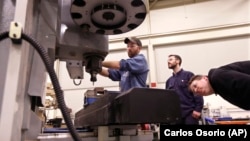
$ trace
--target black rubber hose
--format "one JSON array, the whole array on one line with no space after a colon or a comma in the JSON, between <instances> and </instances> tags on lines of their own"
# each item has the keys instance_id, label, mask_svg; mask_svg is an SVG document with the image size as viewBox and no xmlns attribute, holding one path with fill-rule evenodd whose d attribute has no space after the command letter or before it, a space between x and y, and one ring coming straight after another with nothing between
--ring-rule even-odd
<instances>
[{"instance_id":1,"label":"black rubber hose","mask_svg":"<svg viewBox=\"0 0 250 141\"><path fill-rule=\"evenodd\" d=\"M56 96L60 110L61 110L63 117L71 135L74 140L75 141L81 141L81 139L74 126L70 118L69 112L68 112L66 104L65 104L63 92L61 89L58 79L53 67L51 60L48 55L45 49L35 40L24 33L22 33L21 38L25 40L31 44L36 50L40 56L44 63L53 85ZM8 37L9 32L2 32L4 33L0 34L0 41Z\"/></svg>"}]
</instances>

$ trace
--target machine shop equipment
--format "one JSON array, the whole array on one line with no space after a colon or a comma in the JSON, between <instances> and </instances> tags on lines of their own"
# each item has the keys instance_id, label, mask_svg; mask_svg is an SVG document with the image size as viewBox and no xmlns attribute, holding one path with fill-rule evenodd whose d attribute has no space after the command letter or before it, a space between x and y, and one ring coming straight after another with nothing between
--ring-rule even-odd
<instances>
[{"instance_id":1,"label":"machine shop equipment","mask_svg":"<svg viewBox=\"0 0 250 141\"><path fill-rule=\"evenodd\" d=\"M108 36L125 33L137 28L144 20L146 16L146 0L101 0L97 1L93 0L20 0L15 1L3 0L0 3L0 32L8 30L11 22L22 23L17 25L19 29L35 38L42 45L46 48L52 62L56 60L66 61L70 78L75 79L83 79L83 67L85 67L85 71L90 73L92 82L97 81L96 74L101 70L101 63L107 55L109 50L108 45ZM21 42L20 46L7 41L1 42L1 70L0 77L3 81L0 85L0 90L2 94L0 98L1 107L0 112L0 131L2 140L20 141L21 140L35 140L40 133L42 124L36 114L37 107L44 105L45 89L45 84L47 79L46 70L43 63L35 50L30 47L26 42Z\"/></svg>"},{"instance_id":2,"label":"machine shop equipment","mask_svg":"<svg viewBox=\"0 0 250 141\"><path fill-rule=\"evenodd\" d=\"M93 127L103 125L101 126L116 125L127 125L145 123L152 123L175 124L179 124L181 119L180 101L178 95L172 90L157 89L145 88L134 88L122 93L108 92L101 97L92 104L87 107L82 109L76 113L75 122L75 126L78 127L90 126Z\"/></svg>"},{"instance_id":3,"label":"machine shop equipment","mask_svg":"<svg viewBox=\"0 0 250 141\"><path fill-rule=\"evenodd\" d=\"M159 133L154 129L150 129L148 133L151 133L151 136L147 136L139 134L141 129L137 126L141 126L146 124L151 125L158 125L162 124L167 125L173 125L180 124L181 120L181 116L180 101L178 95L172 90L157 89L145 88L134 88L122 93L114 91L107 91L93 103L83 108L76 113L74 122L76 127L81 128L85 128L93 130L98 130L98 138L104 138L108 140L111 137L127 136L131 136L131 140L138 141L149 141L153 140L153 136ZM99 131L106 133L106 136L99 132ZM132 136L137 137L136 139L132 139ZM146 138L141 139L138 137L146 137ZM156 141L159 137L154 137ZM141 132L145 132L145 130Z\"/></svg>"},{"instance_id":4,"label":"machine shop equipment","mask_svg":"<svg viewBox=\"0 0 250 141\"><path fill-rule=\"evenodd\" d=\"M67 62L67 67L69 75L72 79L83 79L83 72L82 67L85 66L85 71L91 75L90 81L94 82L97 81L96 74L100 72L102 67L101 63L104 59L108 53L108 35L115 35L125 33L134 29L138 27L144 20L146 16L146 6L144 1L140 0L132 0L128 1L118 0L103 0L99 1L87 0L58 0L58 16L57 35L58 39L57 44L56 58Z\"/></svg>"}]
</instances>

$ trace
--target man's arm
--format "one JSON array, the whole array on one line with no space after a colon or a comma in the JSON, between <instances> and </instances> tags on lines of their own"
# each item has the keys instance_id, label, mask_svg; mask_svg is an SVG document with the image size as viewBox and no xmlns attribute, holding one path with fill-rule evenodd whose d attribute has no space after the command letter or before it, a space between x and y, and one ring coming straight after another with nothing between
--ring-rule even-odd
<instances>
[{"instance_id":1,"label":"man's arm","mask_svg":"<svg viewBox=\"0 0 250 141\"><path fill-rule=\"evenodd\" d=\"M120 69L120 61L103 61L102 64L103 67L115 69Z\"/></svg>"},{"instance_id":2,"label":"man's arm","mask_svg":"<svg viewBox=\"0 0 250 141\"><path fill-rule=\"evenodd\" d=\"M194 96L195 104L194 112L195 111L199 113L201 113L202 110L204 105L204 101L203 96Z\"/></svg>"},{"instance_id":3,"label":"man's arm","mask_svg":"<svg viewBox=\"0 0 250 141\"><path fill-rule=\"evenodd\" d=\"M197 119L199 119L201 117L201 113L203 108L204 102L204 100L202 96L195 96L195 101L196 105L194 110L192 114L193 117Z\"/></svg>"},{"instance_id":4,"label":"man's arm","mask_svg":"<svg viewBox=\"0 0 250 141\"><path fill-rule=\"evenodd\" d=\"M103 66L101 72L98 73L101 75L107 77L109 77L109 73L108 69L119 69L120 67L120 61L104 61L103 60L102 65Z\"/></svg>"},{"instance_id":5,"label":"man's arm","mask_svg":"<svg viewBox=\"0 0 250 141\"><path fill-rule=\"evenodd\" d=\"M104 68L102 68L101 72L99 74L103 76L108 77L109 75L108 69Z\"/></svg>"}]
</instances>

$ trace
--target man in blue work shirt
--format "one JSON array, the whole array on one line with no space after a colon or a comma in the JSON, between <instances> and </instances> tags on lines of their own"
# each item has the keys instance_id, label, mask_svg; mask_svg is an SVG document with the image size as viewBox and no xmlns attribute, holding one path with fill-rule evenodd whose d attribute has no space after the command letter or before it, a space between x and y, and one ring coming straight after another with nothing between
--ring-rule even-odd
<instances>
[{"instance_id":1,"label":"man in blue work shirt","mask_svg":"<svg viewBox=\"0 0 250 141\"><path fill-rule=\"evenodd\" d=\"M183 70L181 67L182 60L180 56L178 55L172 54L168 56L168 68L173 70L173 75L167 79L165 87L166 89L170 89L175 90L175 91L178 95L180 99L180 103L182 116L182 124L186 124L191 125L189 124L195 125L199 124L199 120L201 116L201 112L203 107L204 101L202 96L195 95L190 91L188 87L188 83L190 79L194 74L192 72Z\"/></svg>"},{"instance_id":2,"label":"man in blue work shirt","mask_svg":"<svg viewBox=\"0 0 250 141\"><path fill-rule=\"evenodd\" d=\"M127 44L127 53L129 57L128 59L122 59L119 61L104 61L102 62L102 66L104 67L100 73L103 76L109 77L111 80L116 81L120 81L120 91L123 92L135 87L147 87L146 82L148 74L149 68L148 70L148 65L145 57L142 53L141 55L140 52L142 48L142 44L140 40L138 38L134 37L127 37L129 38L125 38L124 43Z\"/></svg>"}]
</instances>

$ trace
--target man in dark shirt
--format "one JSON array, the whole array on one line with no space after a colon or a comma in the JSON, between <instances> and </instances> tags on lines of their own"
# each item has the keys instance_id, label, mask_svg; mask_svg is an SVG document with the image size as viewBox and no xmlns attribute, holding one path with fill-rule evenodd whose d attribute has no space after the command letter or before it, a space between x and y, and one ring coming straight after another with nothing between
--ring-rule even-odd
<instances>
[{"instance_id":1,"label":"man in dark shirt","mask_svg":"<svg viewBox=\"0 0 250 141\"><path fill-rule=\"evenodd\" d=\"M168 67L173 70L173 75L169 78L167 79L165 88L167 89L171 89L175 90L178 95L180 99L181 108L182 114L182 124L191 124L195 125L199 124L199 120L201 116L201 112L203 107L204 101L202 96L198 96L193 94L188 88L188 82L190 78L194 75L192 72L183 70L180 66L181 66L182 60L180 56L178 55L169 55L168 60Z\"/></svg>"},{"instance_id":2,"label":"man in dark shirt","mask_svg":"<svg viewBox=\"0 0 250 141\"><path fill-rule=\"evenodd\" d=\"M232 63L216 68L210 69L208 75L196 75L191 78L189 82L189 88L190 90L198 95L207 96L213 94L217 94L232 104L246 110L250 110L250 61L240 61Z\"/></svg>"}]
</instances>

